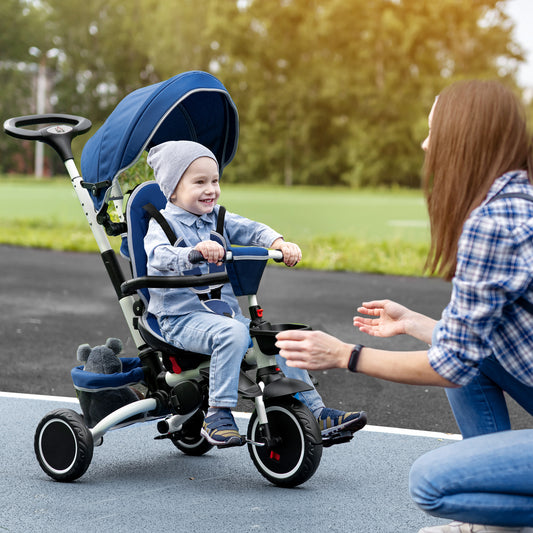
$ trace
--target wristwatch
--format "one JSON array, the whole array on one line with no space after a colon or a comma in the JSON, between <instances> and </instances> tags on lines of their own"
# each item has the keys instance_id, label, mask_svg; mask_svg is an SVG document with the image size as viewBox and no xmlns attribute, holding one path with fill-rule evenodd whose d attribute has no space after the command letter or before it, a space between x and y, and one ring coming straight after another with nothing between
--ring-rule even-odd
<instances>
[{"instance_id":1,"label":"wristwatch","mask_svg":"<svg viewBox=\"0 0 533 533\"><path fill-rule=\"evenodd\" d=\"M347 368L352 372L357 372L357 369L356 369L358 361L363 346L364 345L356 344L352 350L351 353Z\"/></svg>"}]
</instances>

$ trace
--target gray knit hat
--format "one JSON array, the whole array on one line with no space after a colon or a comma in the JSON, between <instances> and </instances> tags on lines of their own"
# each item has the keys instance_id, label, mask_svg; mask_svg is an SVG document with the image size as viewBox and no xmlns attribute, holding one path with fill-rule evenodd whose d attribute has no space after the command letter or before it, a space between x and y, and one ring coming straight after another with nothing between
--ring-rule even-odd
<instances>
[{"instance_id":1,"label":"gray knit hat","mask_svg":"<svg viewBox=\"0 0 533 533\"><path fill-rule=\"evenodd\" d=\"M169 200L181 178L192 162L201 157L209 157L215 161L218 169L218 162L214 154L206 147L198 143L191 141L168 141L155 146L150 150L147 159L147 163L154 171L155 180L159 185L165 197Z\"/></svg>"}]
</instances>

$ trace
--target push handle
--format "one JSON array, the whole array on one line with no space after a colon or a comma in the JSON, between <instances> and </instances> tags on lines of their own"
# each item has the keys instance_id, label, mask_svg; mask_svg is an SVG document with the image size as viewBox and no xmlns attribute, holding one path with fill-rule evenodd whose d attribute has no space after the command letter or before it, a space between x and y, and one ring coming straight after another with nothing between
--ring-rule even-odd
<instances>
[{"instance_id":1,"label":"push handle","mask_svg":"<svg viewBox=\"0 0 533 533\"><path fill-rule=\"evenodd\" d=\"M92 124L89 120L83 117L65 114L41 114L16 117L8 119L4 122L4 131L10 136L21 139L44 142L52 147L59 155L63 161L73 158L71 147L72 140L77 136L85 133L91 128ZM25 126L32 126L45 124L44 128L36 129L29 129Z\"/></svg>"}]
</instances>

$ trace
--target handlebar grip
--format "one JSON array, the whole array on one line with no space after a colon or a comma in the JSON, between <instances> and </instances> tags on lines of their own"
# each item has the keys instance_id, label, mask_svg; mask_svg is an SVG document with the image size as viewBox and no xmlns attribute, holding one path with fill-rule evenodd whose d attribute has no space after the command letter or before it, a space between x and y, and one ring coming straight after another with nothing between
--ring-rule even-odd
<instances>
[{"instance_id":1,"label":"handlebar grip","mask_svg":"<svg viewBox=\"0 0 533 533\"><path fill-rule=\"evenodd\" d=\"M269 258L273 259L276 263L280 263L283 262L283 254L281 250L277 249L275 250L271 250L269 253Z\"/></svg>"},{"instance_id":2,"label":"handlebar grip","mask_svg":"<svg viewBox=\"0 0 533 533\"><path fill-rule=\"evenodd\" d=\"M205 259L202 254L198 250L194 249L189 252L188 259L190 263L194 264L199 263L205 261Z\"/></svg>"}]
</instances>

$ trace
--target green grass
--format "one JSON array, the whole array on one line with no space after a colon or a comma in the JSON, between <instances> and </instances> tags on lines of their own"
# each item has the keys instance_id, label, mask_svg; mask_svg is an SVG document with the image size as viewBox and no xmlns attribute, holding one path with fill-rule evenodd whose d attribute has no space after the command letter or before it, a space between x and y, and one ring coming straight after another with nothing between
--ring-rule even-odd
<instances>
[{"instance_id":1,"label":"green grass","mask_svg":"<svg viewBox=\"0 0 533 533\"><path fill-rule=\"evenodd\" d=\"M426 209L421 193L417 191L366 190L356 191L347 189L319 188L291 188L256 186L229 186L223 187L220 202L230 210L266 223L285 235L288 239L297 241L335 235L376 242L386 240L403 240L419 243L427 242L428 232Z\"/></svg>"},{"instance_id":2,"label":"green grass","mask_svg":"<svg viewBox=\"0 0 533 533\"><path fill-rule=\"evenodd\" d=\"M420 191L390 190L356 190L324 188L289 188L266 186L223 185L220 202L230 210L270 225L284 235L286 239L296 242L301 246L304 256L302 268L374 272L403 275L421 275L428 247L429 237L426 208ZM0 243L14 245L78 251L97 251L96 244L69 179L39 180L24 178L0 178ZM118 250L118 238L111 241Z\"/></svg>"}]
</instances>

